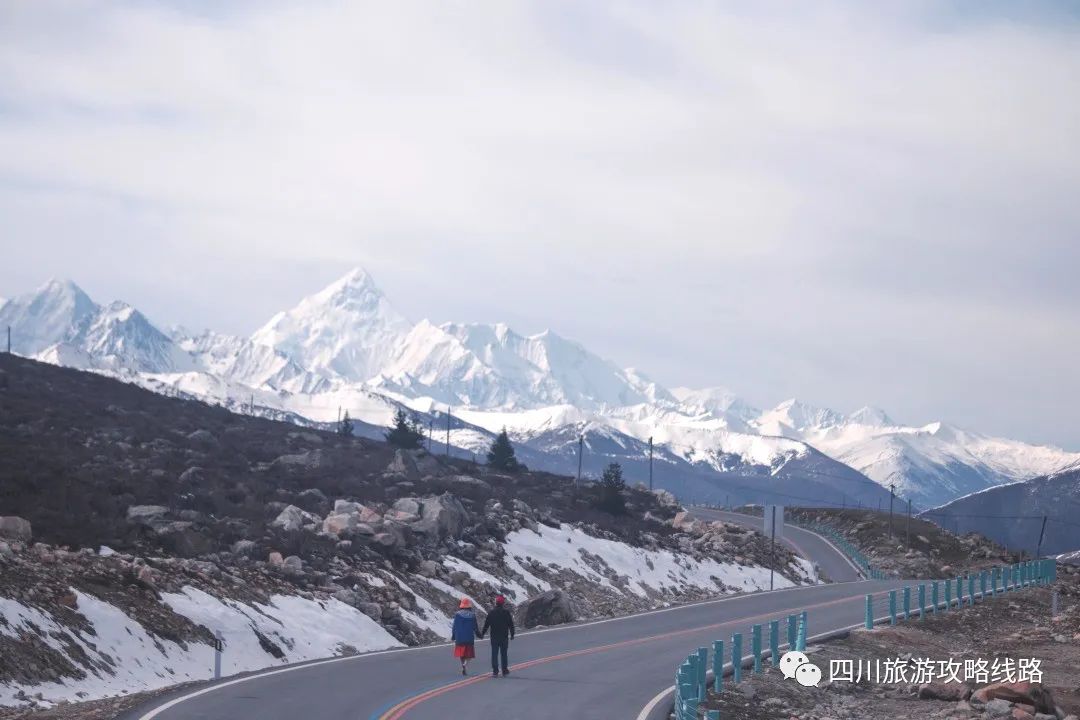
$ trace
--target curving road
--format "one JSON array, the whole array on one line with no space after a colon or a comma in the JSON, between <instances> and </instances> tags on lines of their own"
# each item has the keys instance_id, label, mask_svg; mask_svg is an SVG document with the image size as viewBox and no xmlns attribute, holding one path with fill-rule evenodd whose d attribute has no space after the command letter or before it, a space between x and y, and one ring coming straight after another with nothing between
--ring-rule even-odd
<instances>
[{"instance_id":1,"label":"curving road","mask_svg":"<svg viewBox=\"0 0 1080 720\"><path fill-rule=\"evenodd\" d=\"M487 643L480 641L474 677L462 678L448 645L396 650L293 666L229 680L194 691L166 697L122 716L128 720L285 720L335 718L354 720L442 720L447 717L490 717L504 720L589 719L635 719L652 698L669 686L675 668L692 649L749 629L750 625L808 610L810 636L859 624L863 619L865 595L901 586L902 581L866 581L803 587L737 596L616 619L521 633L511 646L512 676L496 680L486 676ZM796 545L818 556L813 557L824 569L838 551L795 534ZM759 520L740 515L740 522Z\"/></svg>"},{"instance_id":2,"label":"curving road","mask_svg":"<svg viewBox=\"0 0 1080 720\"><path fill-rule=\"evenodd\" d=\"M857 567L850 562L845 555L826 539L812 532L790 525L785 525L783 544L798 554L816 563L823 574L832 582L846 582L859 580L862 576ZM719 520L747 527L762 532L763 518L726 511L695 507L690 511L693 516L706 520Z\"/></svg>"}]
</instances>

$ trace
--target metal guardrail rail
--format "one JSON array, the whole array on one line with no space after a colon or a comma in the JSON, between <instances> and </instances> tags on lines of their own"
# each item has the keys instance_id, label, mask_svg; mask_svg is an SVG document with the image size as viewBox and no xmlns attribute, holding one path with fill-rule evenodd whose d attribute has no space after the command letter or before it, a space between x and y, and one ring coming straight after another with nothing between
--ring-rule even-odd
<instances>
[{"instance_id":1,"label":"metal guardrail rail","mask_svg":"<svg viewBox=\"0 0 1080 720\"><path fill-rule=\"evenodd\" d=\"M794 521L790 521L792 525L826 537L831 542L847 556L860 570L866 579L884 579L888 577L884 572L876 568L870 563L868 558L833 527L829 525L820 523L802 523Z\"/></svg>"},{"instance_id":2,"label":"metal guardrail rail","mask_svg":"<svg viewBox=\"0 0 1080 720\"><path fill-rule=\"evenodd\" d=\"M893 625L916 616L921 620L927 615L970 606L985 599L1027 588L1051 585L1057 578L1057 562L1049 559L996 567L975 574L918 584L880 593L866 595L865 628L872 629L877 619L883 618ZM725 641L719 640L713 642L710 667L710 650L706 647L697 648L677 669L675 675L674 720L722 720L719 710L708 710L702 715L702 706L710 688L709 675L711 670L711 689L716 693L724 689ZM775 668L780 660L779 648L786 647L805 652L809 615L803 610L800 614L787 616L787 643L780 643L781 619L751 626L751 645L752 673L761 674L766 656ZM730 642L730 660L733 682L738 683L743 679L743 633L733 633ZM768 647L762 647L764 627L768 627Z\"/></svg>"}]
</instances>

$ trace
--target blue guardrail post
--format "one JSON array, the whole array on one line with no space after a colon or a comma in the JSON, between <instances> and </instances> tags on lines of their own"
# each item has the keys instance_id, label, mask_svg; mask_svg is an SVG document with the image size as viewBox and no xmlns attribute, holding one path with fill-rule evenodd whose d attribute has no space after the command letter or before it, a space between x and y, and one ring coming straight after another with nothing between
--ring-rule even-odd
<instances>
[{"instance_id":1,"label":"blue guardrail post","mask_svg":"<svg viewBox=\"0 0 1080 720\"><path fill-rule=\"evenodd\" d=\"M919 619L921 620L925 619L926 611L926 588L925 584L919 584L918 589Z\"/></svg>"},{"instance_id":2,"label":"blue guardrail post","mask_svg":"<svg viewBox=\"0 0 1080 720\"><path fill-rule=\"evenodd\" d=\"M797 615L792 614L787 617L787 637L789 650L793 650L796 648L797 640L797 628L798 620Z\"/></svg>"},{"instance_id":3,"label":"blue guardrail post","mask_svg":"<svg viewBox=\"0 0 1080 720\"><path fill-rule=\"evenodd\" d=\"M963 604L963 583L961 577L955 578L956 583L957 605L958 608L962 608Z\"/></svg>"},{"instance_id":4,"label":"blue guardrail post","mask_svg":"<svg viewBox=\"0 0 1080 720\"><path fill-rule=\"evenodd\" d=\"M724 652L724 642L721 640L714 641L713 654L714 690L718 693L723 690L723 678Z\"/></svg>"},{"instance_id":5,"label":"blue guardrail post","mask_svg":"<svg viewBox=\"0 0 1080 720\"><path fill-rule=\"evenodd\" d=\"M697 666L698 672L698 685L701 690L699 697L703 698L705 693L708 663L707 661L708 655L708 649L705 647L699 647L697 652L698 658L698 662Z\"/></svg>"},{"instance_id":6,"label":"blue guardrail post","mask_svg":"<svg viewBox=\"0 0 1080 720\"><path fill-rule=\"evenodd\" d=\"M986 596L987 584L987 575L985 570L980 572L980 598L984 600Z\"/></svg>"},{"instance_id":7,"label":"blue guardrail post","mask_svg":"<svg viewBox=\"0 0 1080 720\"><path fill-rule=\"evenodd\" d=\"M762 674L761 654L762 646L762 627L759 623L752 626L752 640L753 670L754 674Z\"/></svg>"},{"instance_id":8,"label":"blue guardrail post","mask_svg":"<svg viewBox=\"0 0 1080 720\"><path fill-rule=\"evenodd\" d=\"M911 604L911 590L909 586L905 586L903 589L903 609L905 622L906 621L910 620Z\"/></svg>"},{"instance_id":9,"label":"blue guardrail post","mask_svg":"<svg viewBox=\"0 0 1080 720\"><path fill-rule=\"evenodd\" d=\"M871 594L867 594L865 598L865 627L868 631L873 628L874 621L873 612L873 597Z\"/></svg>"},{"instance_id":10,"label":"blue guardrail post","mask_svg":"<svg viewBox=\"0 0 1080 720\"><path fill-rule=\"evenodd\" d=\"M974 576L969 575L967 579L968 591L968 595L969 605L975 605L975 580Z\"/></svg>"},{"instance_id":11,"label":"blue guardrail post","mask_svg":"<svg viewBox=\"0 0 1080 720\"><path fill-rule=\"evenodd\" d=\"M808 612L804 609L800 614L798 649L800 651L805 651L808 635Z\"/></svg>"},{"instance_id":12,"label":"blue guardrail post","mask_svg":"<svg viewBox=\"0 0 1080 720\"><path fill-rule=\"evenodd\" d=\"M946 610L950 610L952 602L951 581L946 579L944 582L944 595L945 599L944 608Z\"/></svg>"},{"instance_id":13,"label":"blue guardrail post","mask_svg":"<svg viewBox=\"0 0 1080 720\"><path fill-rule=\"evenodd\" d=\"M779 620L772 620L769 624L770 629L769 636L769 641L771 664L774 668L779 666Z\"/></svg>"},{"instance_id":14,"label":"blue guardrail post","mask_svg":"<svg viewBox=\"0 0 1080 720\"><path fill-rule=\"evenodd\" d=\"M897 599L896 590L889 590L889 607L890 625L896 625L897 621L896 613Z\"/></svg>"},{"instance_id":15,"label":"blue guardrail post","mask_svg":"<svg viewBox=\"0 0 1080 720\"><path fill-rule=\"evenodd\" d=\"M991 595L996 597L998 588L998 568L994 567L991 571Z\"/></svg>"},{"instance_id":16,"label":"blue guardrail post","mask_svg":"<svg viewBox=\"0 0 1080 720\"><path fill-rule=\"evenodd\" d=\"M732 637L732 652L733 674L733 679L735 683L741 682L742 676L742 633L735 633Z\"/></svg>"},{"instance_id":17,"label":"blue guardrail post","mask_svg":"<svg viewBox=\"0 0 1080 720\"><path fill-rule=\"evenodd\" d=\"M932 581L931 606L931 613L935 615L938 609L939 599L939 590L937 581Z\"/></svg>"}]
</instances>

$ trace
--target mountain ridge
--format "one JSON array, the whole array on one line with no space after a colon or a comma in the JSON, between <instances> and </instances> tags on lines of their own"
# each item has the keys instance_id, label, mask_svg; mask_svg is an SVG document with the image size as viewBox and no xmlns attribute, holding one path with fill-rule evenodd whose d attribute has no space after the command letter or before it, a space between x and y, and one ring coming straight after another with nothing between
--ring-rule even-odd
<instances>
[{"instance_id":1,"label":"mountain ridge","mask_svg":"<svg viewBox=\"0 0 1080 720\"><path fill-rule=\"evenodd\" d=\"M1049 473L1080 460L1080 454L983 435L938 422L913 427L896 423L882 409L866 406L847 415L791 398L766 411L754 408L725 387L667 389L633 368L623 368L550 330L524 336L503 323L411 322L395 309L366 270L357 268L288 309L277 313L248 339L207 330L196 335L178 328L164 334L136 309L125 303L97 304L73 282L52 280L32 292L0 303L0 324L12 324L15 351L58 364L105 372L142 374L141 381L163 390L167 388L323 422L333 421L342 406L378 425L389 408L405 405L419 412L443 412L452 407L489 433L504 425L515 427L519 439L527 443L587 418L594 428L605 427L624 447L653 438L675 456L723 474L730 467L772 467L790 455L784 441L805 445L926 506L994 485Z\"/></svg>"}]
</instances>

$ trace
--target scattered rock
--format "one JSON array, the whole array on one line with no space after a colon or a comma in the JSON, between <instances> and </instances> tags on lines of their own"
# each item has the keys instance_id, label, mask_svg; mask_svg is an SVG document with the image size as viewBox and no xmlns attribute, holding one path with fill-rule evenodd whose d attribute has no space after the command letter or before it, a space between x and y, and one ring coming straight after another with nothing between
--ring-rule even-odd
<instances>
[{"instance_id":1,"label":"scattered rock","mask_svg":"<svg viewBox=\"0 0 1080 720\"><path fill-rule=\"evenodd\" d=\"M311 513L305 511L294 505L287 505L270 525L288 532L294 532L302 530L307 526L313 526L319 523L320 519Z\"/></svg>"},{"instance_id":2,"label":"scattered rock","mask_svg":"<svg viewBox=\"0 0 1080 720\"><path fill-rule=\"evenodd\" d=\"M578 613L576 606L569 594L560 589L554 589L530 598L520 605L517 611L520 625L527 628L543 625L547 626L568 623L577 619Z\"/></svg>"}]
</instances>

